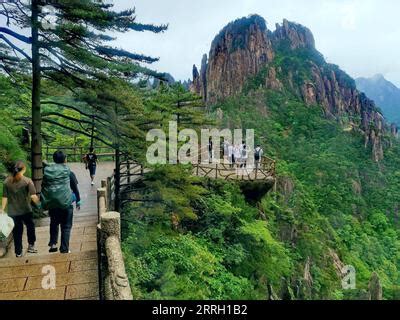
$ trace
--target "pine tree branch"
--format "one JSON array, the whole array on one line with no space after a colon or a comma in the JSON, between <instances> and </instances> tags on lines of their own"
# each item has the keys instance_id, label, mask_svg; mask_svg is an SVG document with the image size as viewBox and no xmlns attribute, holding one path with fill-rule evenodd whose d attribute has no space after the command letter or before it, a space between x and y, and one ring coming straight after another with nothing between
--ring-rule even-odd
<instances>
[{"instance_id":1,"label":"pine tree branch","mask_svg":"<svg viewBox=\"0 0 400 320\"><path fill-rule=\"evenodd\" d=\"M73 89L72 87L67 85L67 84L52 76L47 74L44 74L42 77L45 79L52 81L53 81L63 87L67 89L71 92L75 94L77 94L77 92L74 87Z\"/></svg>"},{"instance_id":2,"label":"pine tree branch","mask_svg":"<svg viewBox=\"0 0 400 320\"><path fill-rule=\"evenodd\" d=\"M131 53L122 49L113 48L111 47L102 46L98 46L94 48L98 53L109 57L121 57L128 58L133 60L142 62L153 63L159 61L159 58L154 58L147 56L146 56L139 54Z\"/></svg>"},{"instance_id":3,"label":"pine tree branch","mask_svg":"<svg viewBox=\"0 0 400 320\"><path fill-rule=\"evenodd\" d=\"M0 33L4 33L9 35L19 40L28 44L32 44L32 39L31 37L27 37L13 31L9 29L4 27L0 27Z\"/></svg>"},{"instance_id":4,"label":"pine tree branch","mask_svg":"<svg viewBox=\"0 0 400 320\"><path fill-rule=\"evenodd\" d=\"M76 107L62 103L51 101L41 101L41 104L44 105L50 105L48 104L55 105L61 107L67 108L75 111L89 118L93 118L94 116L95 120L97 118L107 122L109 122L110 121L97 115L91 115L82 111Z\"/></svg>"},{"instance_id":5,"label":"pine tree branch","mask_svg":"<svg viewBox=\"0 0 400 320\"><path fill-rule=\"evenodd\" d=\"M45 118L41 121L48 123L58 126L62 128L70 131L73 132L84 135L85 136L90 137L92 136L88 133L87 132L72 128L65 125L59 123L55 121L50 119ZM103 139L96 136L92 137L108 146L113 148L113 146L111 143L107 142Z\"/></svg>"},{"instance_id":6,"label":"pine tree branch","mask_svg":"<svg viewBox=\"0 0 400 320\"><path fill-rule=\"evenodd\" d=\"M26 53L21 49L16 46L8 39L4 36L5 35L0 34L0 39L1 39L7 43L12 49L18 52L25 57L28 61L32 62L32 58Z\"/></svg>"},{"instance_id":7,"label":"pine tree branch","mask_svg":"<svg viewBox=\"0 0 400 320\"><path fill-rule=\"evenodd\" d=\"M92 125L92 122L87 120L81 119L77 119L63 114L58 112L43 112L42 115L42 117L55 116L66 119L67 120L77 122L80 124L83 123L87 124Z\"/></svg>"},{"instance_id":8,"label":"pine tree branch","mask_svg":"<svg viewBox=\"0 0 400 320\"><path fill-rule=\"evenodd\" d=\"M169 26L167 25L169 24L164 25L160 25L158 26L150 24L144 24L133 22L134 23L130 23L127 27L132 30L141 32L145 31L149 31L155 33L161 33L167 30Z\"/></svg>"}]
</instances>

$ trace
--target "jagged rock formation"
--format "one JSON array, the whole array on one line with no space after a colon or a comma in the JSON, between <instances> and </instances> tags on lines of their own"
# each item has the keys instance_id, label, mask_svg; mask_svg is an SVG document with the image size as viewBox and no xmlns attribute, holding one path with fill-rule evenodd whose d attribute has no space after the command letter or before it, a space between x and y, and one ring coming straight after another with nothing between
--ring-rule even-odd
<instances>
[{"instance_id":1,"label":"jagged rock formation","mask_svg":"<svg viewBox=\"0 0 400 320\"><path fill-rule=\"evenodd\" d=\"M295 49L302 48L315 49L315 41L312 32L307 28L303 26L289 21L284 19L282 25L276 23L276 30L273 34L273 39L276 41L288 41L292 50Z\"/></svg>"},{"instance_id":2,"label":"jagged rock formation","mask_svg":"<svg viewBox=\"0 0 400 320\"><path fill-rule=\"evenodd\" d=\"M265 80L265 87L274 90L288 89L304 100L309 105L322 105L327 116L340 122L347 121L349 126L356 131L360 131L365 137L365 146L371 148L375 161L383 160L384 136L389 134L397 135L397 128L388 126L375 103L357 90L354 80L336 66L326 63L323 57L315 48L315 40L310 30L298 24L284 20L282 25L277 24L275 32L268 31L264 18L256 15L245 18L239 19L227 25L216 37L212 43L207 63L207 56L203 57L200 72L195 65L193 69L193 82L191 90L201 95L207 104L211 105L227 97L240 93L250 77L257 75L266 67ZM290 58L292 56L303 63L304 70L297 69L289 63L285 63L281 66L275 65L275 57L283 55Z\"/></svg>"},{"instance_id":3,"label":"jagged rock formation","mask_svg":"<svg viewBox=\"0 0 400 320\"><path fill-rule=\"evenodd\" d=\"M201 89L194 85L195 92L201 94L209 103L213 103L220 99L227 97L239 92L249 75L254 75L258 73L265 64L272 61L274 57L270 35L267 31L265 20L258 16L254 16L248 19L246 18L238 20L226 26L213 41L209 56L209 60L207 64L203 64L200 78L194 78L192 82L202 84Z\"/></svg>"},{"instance_id":4,"label":"jagged rock formation","mask_svg":"<svg viewBox=\"0 0 400 320\"><path fill-rule=\"evenodd\" d=\"M158 78L154 78L153 80L153 84L151 85L150 86L154 88L158 88L162 81L164 84L171 85L172 85L177 82L176 81L172 75L168 73L164 73L163 77L162 79Z\"/></svg>"},{"instance_id":5,"label":"jagged rock formation","mask_svg":"<svg viewBox=\"0 0 400 320\"><path fill-rule=\"evenodd\" d=\"M344 72L329 65L325 66L319 66L313 63L311 70L311 81L303 84L301 90L304 101L310 105L322 105L325 109L326 114L334 118L340 119L343 117L349 118L351 126L355 129L361 129L365 136L365 146L371 146L374 159L376 161L383 159L383 136L388 132L384 118L372 100L368 99L365 95L357 90L352 79L347 76ZM360 122L356 122L360 119Z\"/></svg>"}]
</instances>

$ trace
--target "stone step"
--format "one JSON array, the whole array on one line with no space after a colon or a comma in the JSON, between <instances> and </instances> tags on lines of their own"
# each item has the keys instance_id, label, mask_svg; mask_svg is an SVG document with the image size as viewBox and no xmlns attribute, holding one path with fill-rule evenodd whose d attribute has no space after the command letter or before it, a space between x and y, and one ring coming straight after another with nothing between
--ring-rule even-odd
<instances>
[{"instance_id":1,"label":"stone step","mask_svg":"<svg viewBox=\"0 0 400 320\"><path fill-rule=\"evenodd\" d=\"M86 271L72 272L56 276L56 286L65 286L81 284L94 283L98 281L98 277L96 273L92 272L92 270L88 270ZM43 275L39 276L29 277L25 285L24 290L28 290L41 289L42 285Z\"/></svg>"},{"instance_id":2,"label":"stone step","mask_svg":"<svg viewBox=\"0 0 400 320\"><path fill-rule=\"evenodd\" d=\"M66 295L66 287L59 287L53 290L47 290L41 289L25 291L10 292L0 293L0 300L64 300Z\"/></svg>"},{"instance_id":3,"label":"stone step","mask_svg":"<svg viewBox=\"0 0 400 320\"><path fill-rule=\"evenodd\" d=\"M81 164L70 164L72 169L76 174L81 183L79 185L83 201L82 211L74 210L74 220L70 243L71 254L48 253L49 227L50 219L47 217L35 222L38 254L26 254L21 258L15 258L13 244L9 249L6 257L0 259L0 300L95 300L99 300L98 275L97 228L98 221L97 206L97 190L99 186L91 187L87 178L83 175L88 173L83 169ZM43 273L48 266L54 266L56 273L56 290L46 290L42 288ZM99 167L99 178L103 179L112 173L113 165L101 163ZM24 248L27 249L26 230L24 236Z\"/></svg>"},{"instance_id":4,"label":"stone step","mask_svg":"<svg viewBox=\"0 0 400 320\"><path fill-rule=\"evenodd\" d=\"M67 254L62 254L58 253L32 256L27 257L23 258L16 258L14 257L6 259L0 259L0 269L6 267L19 267L19 266L43 264L47 263L49 264L61 262L76 261L90 260L97 259L97 251L93 250L92 251L78 252Z\"/></svg>"},{"instance_id":5,"label":"stone step","mask_svg":"<svg viewBox=\"0 0 400 320\"><path fill-rule=\"evenodd\" d=\"M42 289L26 290L10 292L0 292L0 300L76 300L80 299L85 300L99 300L99 290L97 281L92 283L74 284L56 287L55 289Z\"/></svg>"},{"instance_id":6,"label":"stone step","mask_svg":"<svg viewBox=\"0 0 400 320\"><path fill-rule=\"evenodd\" d=\"M25 278L43 276L44 267L50 266L54 267L56 271L56 275L66 274L72 272L81 272L90 270L94 270L97 275L98 264L97 263L97 258L98 257L94 258L83 260L66 261L54 262L47 261L39 264L17 266L0 268L0 280L5 280Z\"/></svg>"},{"instance_id":7,"label":"stone step","mask_svg":"<svg viewBox=\"0 0 400 320\"><path fill-rule=\"evenodd\" d=\"M74 220L73 225L76 226L84 227L85 226L95 226L98 224L98 220L97 216L90 216L86 217L82 217L75 219ZM50 225L50 220L48 219L35 223L36 228L47 227Z\"/></svg>"},{"instance_id":8,"label":"stone step","mask_svg":"<svg viewBox=\"0 0 400 320\"><path fill-rule=\"evenodd\" d=\"M69 250L72 252L81 252L88 251L97 250L97 241L85 241L87 242L79 241L75 242L77 241L75 239L71 239ZM37 242L35 246L38 251L39 252L35 254L26 252L28 246L26 242L24 245L23 250L23 256L26 257L31 257L37 255L45 255L49 253L49 251L48 240L44 240ZM12 245L9 248L9 252L7 253L6 258L8 258L12 256L10 255L14 255L14 244L10 244ZM60 243L58 243L58 246L60 246Z\"/></svg>"}]
</instances>

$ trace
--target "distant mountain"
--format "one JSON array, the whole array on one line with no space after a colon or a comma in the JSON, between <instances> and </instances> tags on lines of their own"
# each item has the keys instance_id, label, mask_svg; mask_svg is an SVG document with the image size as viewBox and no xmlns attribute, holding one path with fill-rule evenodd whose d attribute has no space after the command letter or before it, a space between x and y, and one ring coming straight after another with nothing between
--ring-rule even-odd
<instances>
[{"instance_id":1,"label":"distant mountain","mask_svg":"<svg viewBox=\"0 0 400 320\"><path fill-rule=\"evenodd\" d=\"M359 90L364 92L367 96L375 101L376 105L381 108L386 118L391 122L393 122L400 126L400 89L395 86L394 84L387 80L381 75L376 75L370 78L360 78L356 79L356 85Z\"/></svg>"}]
</instances>

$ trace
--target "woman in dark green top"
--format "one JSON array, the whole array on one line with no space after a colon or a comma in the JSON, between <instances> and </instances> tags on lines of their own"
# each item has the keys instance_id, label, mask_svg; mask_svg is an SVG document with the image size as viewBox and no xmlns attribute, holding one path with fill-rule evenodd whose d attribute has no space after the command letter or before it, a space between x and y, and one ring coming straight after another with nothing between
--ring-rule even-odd
<instances>
[{"instance_id":1,"label":"woman in dark green top","mask_svg":"<svg viewBox=\"0 0 400 320\"><path fill-rule=\"evenodd\" d=\"M3 193L2 204L0 214L4 214L7 206L7 213L14 221L15 226L13 232L15 251L16 257L22 257L23 247L22 243L23 229L23 225L25 225L27 229L28 243L29 243L28 250L29 253L38 253L34 246L36 241L35 228L33 218L31 202L39 203L39 199L36 194L36 190L32 180L24 176L26 170L26 166L22 161L18 161L15 165L12 175L5 180L3 187Z\"/></svg>"}]
</instances>

